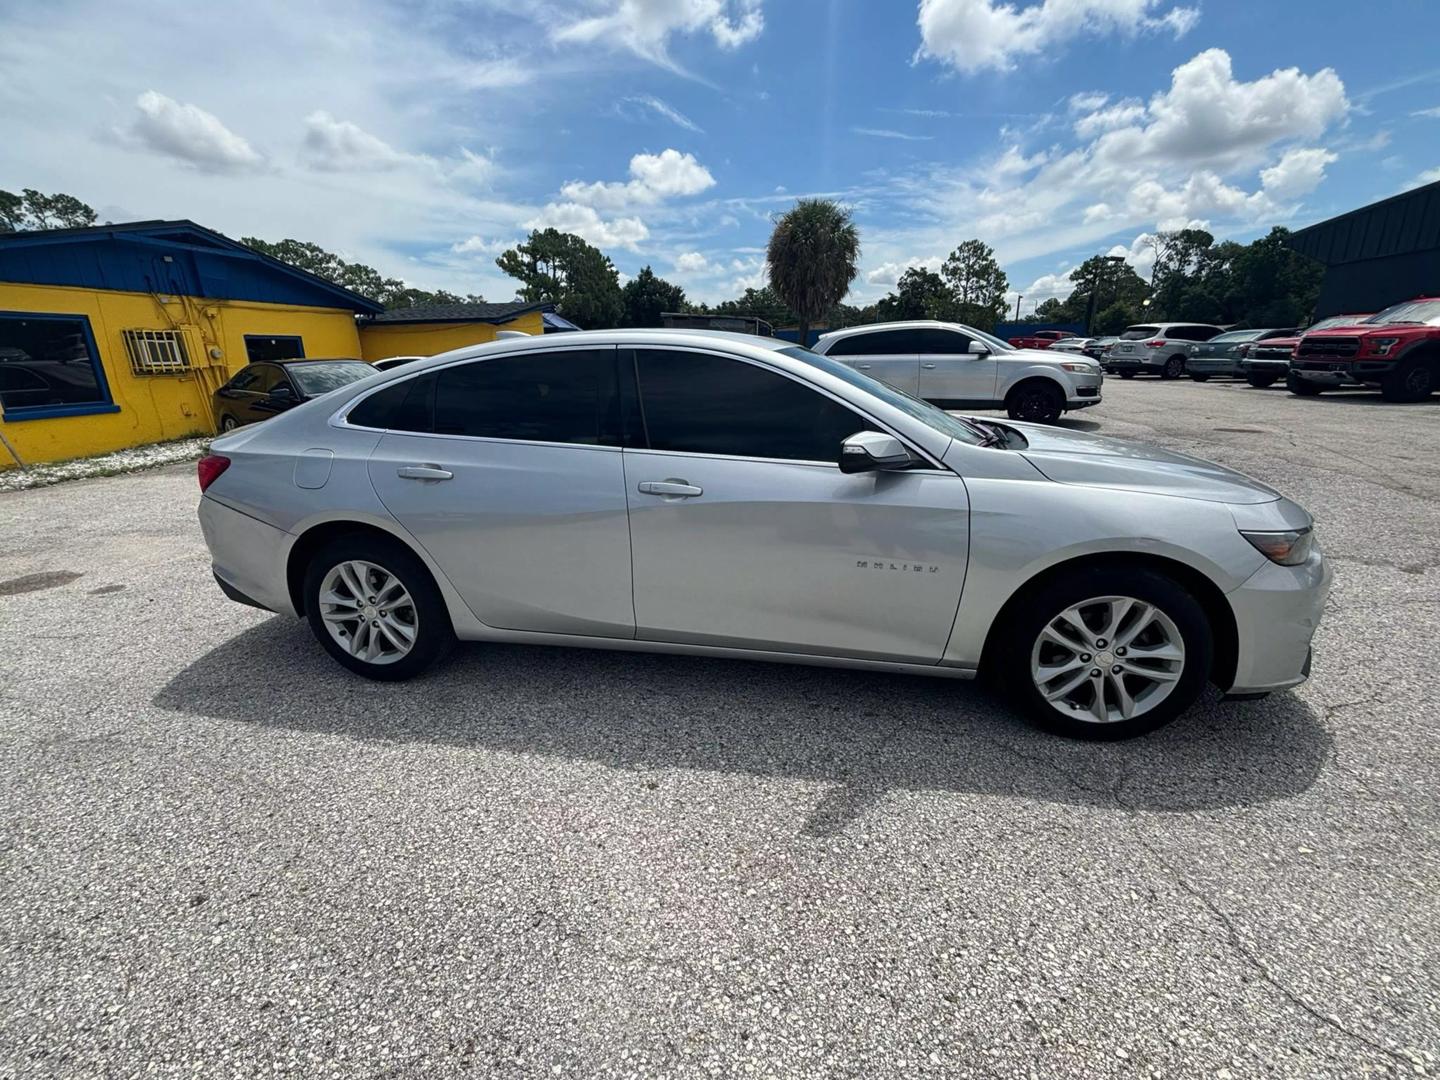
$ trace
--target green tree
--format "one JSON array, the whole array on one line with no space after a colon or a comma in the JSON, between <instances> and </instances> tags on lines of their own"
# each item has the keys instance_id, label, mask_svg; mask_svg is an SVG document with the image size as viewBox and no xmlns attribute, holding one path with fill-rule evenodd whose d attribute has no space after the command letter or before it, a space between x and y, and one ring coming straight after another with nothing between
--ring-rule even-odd
<instances>
[{"instance_id":1,"label":"green tree","mask_svg":"<svg viewBox=\"0 0 1440 1080\"><path fill-rule=\"evenodd\" d=\"M695 310L705 314L747 315L760 318L770 323L773 327L782 327L798 322L798 317L773 288L767 285L757 289L747 287L739 298L718 303L711 308L702 305Z\"/></svg>"},{"instance_id":2,"label":"green tree","mask_svg":"<svg viewBox=\"0 0 1440 1080\"><path fill-rule=\"evenodd\" d=\"M955 317L960 321L984 330L990 330L1005 315L1008 280L995 259L993 250L977 238L960 243L947 258L941 269L941 275L949 287L956 305Z\"/></svg>"},{"instance_id":3,"label":"green tree","mask_svg":"<svg viewBox=\"0 0 1440 1080\"><path fill-rule=\"evenodd\" d=\"M444 290L428 291L409 286L400 279L386 277L373 267L357 262L349 262L315 244L288 238L278 242L270 242L254 237L243 237L240 242L255 250L341 286L393 309L440 303L482 302L484 298L477 294L459 295Z\"/></svg>"},{"instance_id":4,"label":"green tree","mask_svg":"<svg viewBox=\"0 0 1440 1080\"><path fill-rule=\"evenodd\" d=\"M920 267L909 267L899 278L895 291L882 298L877 305L879 316L884 321L893 321L919 319L935 319L953 321L957 315L955 298L945 280L936 272Z\"/></svg>"},{"instance_id":5,"label":"green tree","mask_svg":"<svg viewBox=\"0 0 1440 1080\"><path fill-rule=\"evenodd\" d=\"M625 283L622 289L623 312L620 325L626 327L661 327L661 313L684 311L686 306L684 289L657 276L647 264L635 277Z\"/></svg>"},{"instance_id":6,"label":"green tree","mask_svg":"<svg viewBox=\"0 0 1440 1080\"><path fill-rule=\"evenodd\" d=\"M0 232L6 232L84 227L95 224L97 215L93 208L73 196L62 193L47 195L37 190L27 188L19 195L0 189Z\"/></svg>"},{"instance_id":7,"label":"green tree","mask_svg":"<svg viewBox=\"0 0 1440 1080\"><path fill-rule=\"evenodd\" d=\"M531 302L554 302L560 314L585 329L603 329L617 326L625 310L616 269L610 259L578 236L549 228L533 231L527 240L497 257L496 264L506 274L518 280L517 298Z\"/></svg>"},{"instance_id":8,"label":"green tree","mask_svg":"<svg viewBox=\"0 0 1440 1080\"><path fill-rule=\"evenodd\" d=\"M844 298L856 275L860 249L859 236L849 211L829 200L802 199L777 221L767 248L767 261L771 286L797 317L800 343L805 345L811 323L820 319Z\"/></svg>"}]
</instances>

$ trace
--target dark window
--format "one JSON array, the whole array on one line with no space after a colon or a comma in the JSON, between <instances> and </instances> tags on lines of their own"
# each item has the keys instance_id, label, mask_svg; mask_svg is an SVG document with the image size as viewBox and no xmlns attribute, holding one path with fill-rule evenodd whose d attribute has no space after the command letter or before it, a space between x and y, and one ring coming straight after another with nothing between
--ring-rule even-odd
<instances>
[{"instance_id":1,"label":"dark window","mask_svg":"<svg viewBox=\"0 0 1440 1080\"><path fill-rule=\"evenodd\" d=\"M924 331L908 330L887 330L855 334L839 339L826 354L835 356L858 355L912 354L920 352L921 335Z\"/></svg>"},{"instance_id":2,"label":"dark window","mask_svg":"<svg viewBox=\"0 0 1440 1080\"><path fill-rule=\"evenodd\" d=\"M1188 325L1169 328L1164 335L1167 339L1198 342L1208 341L1220 333L1219 329L1215 327L1199 325Z\"/></svg>"},{"instance_id":3,"label":"dark window","mask_svg":"<svg viewBox=\"0 0 1440 1080\"><path fill-rule=\"evenodd\" d=\"M361 361L318 361L288 366L287 370L291 380L298 388L301 394L307 397L316 397L374 374L376 369Z\"/></svg>"},{"instance_id":4,"label":"dark window","mask_svg":"<svg viewBox=\"0 0 1440 1080\"><path fill-rule=\"evenodd\" d=\"M946 329L932 328L914 332L917 338L917 351L923 354L941 355L968 354L970 339L967 335Z\"/></svg>"},{"instance_id":5,"label":"dark window","mask_svg":"<svg viewBox=\"0 0 1440 1080\"><path fill-rule=\"evenodd\" d=\"M365 398L347 415L348 422L360 426L412 432L430 432L433 428L433 403L436 378L434 374L426 374L393 384Z\"/></svg>"},{"instance_id":6,"label":"dark window","mask_svg":"<svg viewBox=\"0 0 1440 1080\"><path fill-rule=\"evenodd\" d=\"M600 349L517 354L478 361L438 371L433 425L436 433L481 437L594 445L619 445L619 401L615 376L616 350Z\"/></svg>"},{"instance_id":7,"label":"dark window","mask_svg":"<svg viewBox=\"0 0 1440 1080\"><path fill-rule=\"evenodd\" d=\"M278 366L267 364L260 364L253 367L254 381L244 388L250 392L261 393L268 393L285 382L284 372Z\"/></svg>"},{"instance_id":8,"label":"dark window","mask_svg":"<svg viewBox=\"0 0 1440 1080\"><path fill-rule=\"evenodd\" d=\"M1145 340L1162 334L1160 328L1155 326L1139 325L1128 327L1123 331L1118 340L1127 341Z\"/></svg>"},{"instance_id":9,"label":"dark window","mask_svg":"<svg viewBox=\"0 0 1440 1080\"><path fill-rule=\"evenodd\" d=\"M248 362L272 361L305 357L302 337L298 336L275 336L245 335L245 342Z\"/></svg>"},{"instance_id":10,"label":"dark window","mask_svg":"<svg viewBox=\"0 0 1440 1080\"><path fill-rule=\"evenodd\" d=\"M114 411L87 318L79 316L26 315L0 314L0 402L10 419L21 419L33 409L33 415L59 415L99 411Z\"/></svg>"},{"instance_id":11,"label":"dark window","mask_svg":"<svg viewBox=\"0 0 1440 1080\"><path fill-rule=\"evenodd\" d=\"M847 407L794 380L740 360L708 354L661 350L636 350L636 358L643 418L650 447L657 450L718 454L742 457L837 462L844 438L873 426Z\"/></svg>"}]
</instances>

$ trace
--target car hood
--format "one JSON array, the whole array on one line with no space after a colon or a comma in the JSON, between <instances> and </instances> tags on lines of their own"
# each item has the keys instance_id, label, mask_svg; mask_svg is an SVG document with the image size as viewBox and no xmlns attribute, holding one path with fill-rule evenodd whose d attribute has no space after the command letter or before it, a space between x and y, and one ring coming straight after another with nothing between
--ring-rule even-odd
<instances>
[{"instance_id":1,"label":"car hood","mask_svg":"<svg viewBox=\"0 0 1440 1080\"><path fill-rule=\"evenodd\" d=\"M1152 493L1228 504L1257 504L1279 500L1279 492L1242 473L1202 459L1169 451L1149 444L1119 440L1040 424L1011 423L1007 425L1022 433L1030 445L1020 453L1043 474L1053 482Z\"/></svg>"},{"instance_id":2,"label":"car hood","mask_svg":"<svg viewBox=\"0 0 1440 1080\"><path fill-rule=\"evenodd\" d=\"M1022 363L1032 363L1039 362L1053 364L1068 362L1084 361L1088 359L1079 351L1026 348L1018 348L1004 353L995 354L996 359L1003 362Z\"/></svg>"}]
</instances>

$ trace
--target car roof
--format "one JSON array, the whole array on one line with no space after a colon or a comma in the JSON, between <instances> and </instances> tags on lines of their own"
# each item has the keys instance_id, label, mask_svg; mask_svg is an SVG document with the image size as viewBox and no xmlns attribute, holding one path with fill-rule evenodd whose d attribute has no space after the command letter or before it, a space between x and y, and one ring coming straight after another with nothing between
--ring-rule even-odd
<instances>
[{"instance_id":1,"label":"car roof","mask_svg":"<svg viewBox=\"0 0 1440 1080\"><path fill-rule=\"evenodd\" d=\"M283 365L291 365L327 362L343 362L366 363L363 359L352 357L297 357L271 361L255 361L255 363L275 363Z\"/></svg>"},{"instance_id":2,"label":"car roof","mask_svg":"<svg viewBox=\"0 0 1440 1080\"><path fill-rule=\"evenodd\" d=\"M903 320L889 322L862 324L830 331L820 335L820 339L830 339L882 330L939 328L946 329L962 328L970 329L959 323L936 320Z\"/></svg>"}]
</instances>

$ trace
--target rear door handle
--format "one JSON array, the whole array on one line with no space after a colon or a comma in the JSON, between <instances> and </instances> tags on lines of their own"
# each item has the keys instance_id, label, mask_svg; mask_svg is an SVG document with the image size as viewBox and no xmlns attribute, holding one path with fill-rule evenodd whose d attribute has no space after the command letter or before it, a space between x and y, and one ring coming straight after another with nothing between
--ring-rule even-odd
<instances>
[{"instance_id":1,"label":"rear door handle","mask_svg":"<svg viewBox=\"0 0 1440 1080\"><path fill-rule=\"evenodd\" d=\"M690 498L697 497L703 494L703 490L700 486L690 484L686 481L672 478L664 481L645 481L638 484L639 493L672 498Z\"/></svg>"},{"instance_id":2,"label":"rear door handle","mask_svg":"<svg viewBox=\"0 0 1440 1080\"><path fill-rule=\"evenodd\" d=\"M923 363L922 367L927 370L933 370L938 366L934 363Z\"/></svg>"},{"instance_id":3,"label":"rear door handle","mask_svg":"<svg viewBox=\"0 0 1440 1080\"><path fill-rule=\"evenodd\" d=\"M396 471L399 478L426 481L441 481L453 479L453 472L432 464L402 466Z\"/></svg>"},{"instance_id":4,"label":"rear door handle","mask_svg":"<svg viewBox=\"0 0 1440 1080\"><path fill-rule=\"evenodd\" d=\"M868 364L856 364L857 368L861 370L870 370L872 365Z\"/></svg>"}]
</instances>

